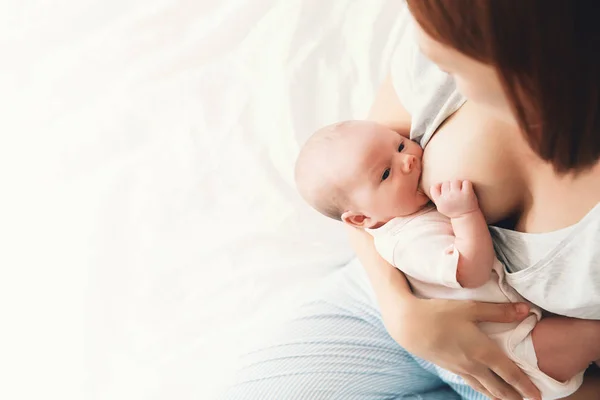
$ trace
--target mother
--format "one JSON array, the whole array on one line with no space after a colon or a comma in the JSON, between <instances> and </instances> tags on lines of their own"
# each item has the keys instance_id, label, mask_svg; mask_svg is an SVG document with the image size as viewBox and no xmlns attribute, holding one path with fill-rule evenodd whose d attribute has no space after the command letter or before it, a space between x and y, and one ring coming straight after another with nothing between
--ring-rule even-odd
<instances>
[{"instance_id":1,"label":"mother","mask_svg":"<svg viewBox=\"0 0 600 400\"><path fill-rule=\"evenodd\" d=\"M398 129L421 130L426 147L424 185L457 178L473 180L483 212L490 223L502 223L522 232L550 232L576 224L600 202L600 31L593 2L550 0L407 0L417 23L416 40L422 52L455 80L444 74L423 58L407 36L389 78L383 83L370 117ZM247 357L248 364L228 396L233 399L376 399L407 398L432 399L482 398L455 375L437 366L455 372L478 391L503 399L521 399L516 390L531 398L538 395L528 378L477 328L476 321L511 321L524 315L518 306L415 299L403 275L380 258L374 250L370 236L354 230L350 236L364 271L355 263L336 275L322 295L303 307L301 315L289 323L279 341ZM591 375L573 399L598 399L600 381ZM542 247L551 248L551 235L541 235ZM600 229L594 237L587 237L588 243L600 242ZM575 257L572 265L561 265L565 270L577 269ZM595 287L600 287L600 273L586 278L597 280ZM427 131L436 133L428 142ZM507 181L514 190L506 191Z\"/></svg>"}]
</instances>

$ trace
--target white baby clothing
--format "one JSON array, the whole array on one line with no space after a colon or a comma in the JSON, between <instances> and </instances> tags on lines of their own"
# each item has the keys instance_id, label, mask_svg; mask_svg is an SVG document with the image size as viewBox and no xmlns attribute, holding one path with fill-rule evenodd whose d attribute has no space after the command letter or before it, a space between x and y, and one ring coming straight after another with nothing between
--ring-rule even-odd
<instances>
[{"instance_id":1,"label":"white baby clothing","mask_svg":"<svg viewBox=\"0 0 600 400\"><path fill-rule=\"evenodd\" d=\"M489 282L477 288L462 288L456 278L458 262L461 254L453 247L455 238L450 219L440 213L431 205L408 217L396 218L379 228L366 230L374 237L375 247L384 259L405 273L415 295L424 298L471 300L496 303L518 302L525 301L505 280L504 266L496 258ZM498 323L480 323L481 329L492 338L529 377L540 390L544 399L556 399L565 397L577 390L583 381L583 371L572 379L564 383L555 380L542 372L537 365L537 359L530 334L541 317L540 308L531 305L532 314L522 322L508 324Z\"/></svg>"}]
</instances>

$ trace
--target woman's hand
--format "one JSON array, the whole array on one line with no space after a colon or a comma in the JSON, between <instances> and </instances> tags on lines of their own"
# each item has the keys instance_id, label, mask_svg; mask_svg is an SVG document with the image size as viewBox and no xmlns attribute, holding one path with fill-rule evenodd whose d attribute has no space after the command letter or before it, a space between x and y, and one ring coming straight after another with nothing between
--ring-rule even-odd
<instances>
[{"instance_id":1,"label":"woman's hand","mask_svg":"<svg viewBox=\"0 0 600 400\"><path fill-rule=\"evenodd\" d=\"M476 322L493 322L508 323L522 320L528 315L529 307L525 304L497 304L467 301L441 300L432 299L428 300L414 298L408 302L404 301L400 308L381 310L388 331L397 342L411 353L459 375L476 390L492 398L521 400L523 396L532 399L540 399L540 393L530 380L502 351L492 340L479 329Z\"/></svg>"},{"instance_id":2,"label":"woman's hand","mask_svg":"<svg viewBox=\"0 0 600 400\"><path fill-rule=\"evenodd\" d=\"M348 226L349 239L368 276L377 298L386 328L390 334L400 345L413 354L461 376L475 389L491 397L512 400L520 400L524 397L532 399L540 399L540 393L530 380L502 351L492 340L479 329L477 322L493 322L508 323L521 320L529 316L529 307L525 304L497 304L468 301L460 301L427 299L418 299L413 295L406 279L401 272L381 258L375 249L372 236L362 230Z\"/></svg>"}]
</instances>

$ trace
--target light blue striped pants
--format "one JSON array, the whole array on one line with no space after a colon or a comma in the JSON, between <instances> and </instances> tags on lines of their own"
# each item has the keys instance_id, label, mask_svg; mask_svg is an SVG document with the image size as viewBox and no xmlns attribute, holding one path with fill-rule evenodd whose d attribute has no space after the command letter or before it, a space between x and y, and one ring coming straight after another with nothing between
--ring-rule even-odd
<instances>
[{"instance_id":1,"label":"light blue striped pants","mask_svg":"<svg viewBox=\"0 0 600 400\"><path fill-rule=\"evenodd\" d=\"M456 400L460 399L481 400L488 398L469 388L459 377L411 355L398 345L387 333L365 274L358 262L354 261L331 276L323 289L310 301L304 304L292 320L285 325L277 340L264 347L245 356L235 383L226 394L226 400L380 400L387 399Z\"/></svg>"}]
</instances>

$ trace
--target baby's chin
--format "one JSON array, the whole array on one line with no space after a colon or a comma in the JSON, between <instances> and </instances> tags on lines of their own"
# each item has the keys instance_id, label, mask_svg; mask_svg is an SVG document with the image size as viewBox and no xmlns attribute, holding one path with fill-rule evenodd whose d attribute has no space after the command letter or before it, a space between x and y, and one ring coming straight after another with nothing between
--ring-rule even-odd
<instances>
[{"instance_id":1,"label":"baby's chin","mask_svg":"<svg viewBox=\"0 0 600 400\"><path fill-rule=\"evenodd\" d=\"M407 214L408 215L416 213L421 210L425 207L430 203L430 199L429 198L423 191L419 189L416 194L415 199L414 206L412 210L408 210L408 211L412 211Z\"/></svg>"},{"instance_id":2,"label":"baby's chin","mask_svg":"<svg viewBox=\"0 0 600 400\"><path fill-rule=\"evenodd\" d=\"M422 194L418 193L414 203L409 206L405 205L398 210L396 210L397 217L401 217L408 216L414 214L418 212L429 203L429 198Z\"/></svg>"},{"instance_id":3,"label":"baby's chin","mask_svg":"<svg viewBox=\"0 0 600 400\"><path fill-rule=\"evenodd\" d=\"M430 202L430 199L424 191L420 188L418 188L417 193L418 198L423 201L423 204L426 204Z\"/></svg>"}]
</instances>

